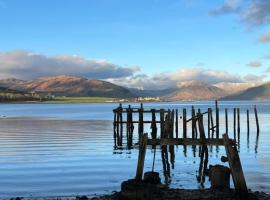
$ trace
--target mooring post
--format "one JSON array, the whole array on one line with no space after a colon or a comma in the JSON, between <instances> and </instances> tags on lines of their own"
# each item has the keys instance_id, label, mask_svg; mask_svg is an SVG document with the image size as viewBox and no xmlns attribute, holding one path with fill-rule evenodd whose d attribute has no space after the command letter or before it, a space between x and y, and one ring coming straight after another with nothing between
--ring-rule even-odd
<instances>
[{"instance_id":1,"label":"mooring post","mask_svg":"<svg viewBox=\"0 0 270 200\"><path fill-rule=\"evenodd\" d=\"M258 118L257 109L255 104L254 109L255 116L256 122L257 132L257 136L258 135L260 131Z\"/></svg>"},{"instance_id":2,"label":"mooring post","mask_svg":"<svg viewBox=\"0 0 270 200\"><path fill-rule=\"evenodd\" d=\"M178 109L176 109L175 112L175 126L176 138L178 138Z\"/></svg>"},{"instance_id":3,"label":"mooring post","mask_svg":"<svg viewBox=\"0 0 270 200\"><path fill-rule=\"evenodd\" d=\"M219 138L219 113L218 102L216 99L215 103L216 115L216 138Z\"/></svg>"},{"instance_id":4,"label":"mooring post","mask_svg":"<svg viewBox=\"0 0 270 200\"><path fill-rule=\"evenodd\" d=\"M236 146L235 142L231 143L229 140L228 134L224 134L223 136L223 140L227 156L230 168L232 175L235 188L241 197L241 199L247 199L244 197L247 197L248 193L247 187L242 168L241 163L238 152Z\"/></svg>"},{"instance_id":5,"label":"mooring post","mask_svg":"<svg viewBox=\"0 0 270 200\"><path fill-rule=\"evenodd\" d=\"M186 122L187 124L186 119L186 108L183 108L183 138L185 139L187 136L187 125Z\"/></svg>"},{"instance_id":6,"label":"mooring post","mask_svg":"<svg viewBox=\"0 0 270 200\"><path fill-rule=\"evenodd\" d=\"M146 132L145 134L143 134L140 141L139 152L137 165L136 178L138 180L142 180L143 174L143 172L145 157L147 145L148 136Z\"/></svg>"},{"instance_id":7,"label":"mooring post","mask_svg":"<svg viewBox=\"0 0 270 200\"><path fill-rule=\"evenodd\" d=\"M234 141L236 138L236 108L234 108L234 114L233 112L234 118Z\"/></svg>"},{"instance_id":8,"label":"mooring post","mask_svg":"<svg viewBox=\"0 0 270 200\"><path fill-rule=\"evenodd\" d=\"M247 133L248 135L250 130L249 125L249 110L247 108Z\"/></svg>"},{"instance_id":9,"label":"mooring post","mask_svg":"<svg viewBox=\"0 0 270 200\"><path fill-rule=\"evenodd\" d=\"M225 108L225 125L226 129L225 133L228 134L228 110L229 109Z\"/></svg>"}]
</instances>

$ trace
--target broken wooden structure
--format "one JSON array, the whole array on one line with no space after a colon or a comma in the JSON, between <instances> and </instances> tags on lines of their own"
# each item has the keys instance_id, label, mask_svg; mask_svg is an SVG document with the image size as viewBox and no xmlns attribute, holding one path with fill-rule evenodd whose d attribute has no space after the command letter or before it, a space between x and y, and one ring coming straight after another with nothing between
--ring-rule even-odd
<instances>
[{"instance_id":1,"label":"broken wooden structure","mask_svg":"<svg viewBox=\"0 0 270 200\"><path fill-rule=\"evenodd\" d=\"M153 139L170 137L168 138L185 139L192 139L192 140L200 138L198 131L199 128L197 122L199 113L202 117L202 121L207 121L207 133L206 138L210 139L218 139L220 138L219 134L221 129L220 124L220 109L216 100L214 109L209 108L203 113L200 109L196 109L192 105L189 119L187 113L187 108L182 108L182 114L180 117L179 114L178 109L145 109L141 103L140 107L131 107L131 105L124 107L120 104L117 108L113 110L114 115L113 130L115 147L122 147L125 145L130 148L139 141L145 131L151 129L151 138ZM239 141L240 133L240 108L233 108L233 121L234 139ZM224 124L225 133L228 133L228 110L227 108L223 109L225 114L224 119L225 123ZM259 123L256 105L254 108L254 112L256 121L257 135L259 134ZM247 110L247 132L249 135L249 110ZM182 123L182 134L179 133L179 127L181 121ZM204 117L208 119L203 120ZM189 127L192 130L188 130ZM167 131L168 128L171 131Z\"/></svg>"}]
</instances>

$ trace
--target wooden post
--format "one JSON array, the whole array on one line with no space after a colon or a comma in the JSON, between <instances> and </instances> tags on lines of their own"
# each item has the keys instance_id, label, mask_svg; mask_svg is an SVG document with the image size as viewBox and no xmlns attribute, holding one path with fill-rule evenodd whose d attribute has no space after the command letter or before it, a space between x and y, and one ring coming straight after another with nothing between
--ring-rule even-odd
<instances>
[{"instance_id":1,"label":"wooden post","mask_svg":"<svg viewBox=\"0 0 270 200\"><path fill-rule=\"evenodd\" d=\"M120 104L120 146L122 146L123 138L123 113L122 104Z\"/></svg>"},{"instance_id":2,"label":"wooden post","mask_svg":"<svg viewBox=\"0 0 270 200\"><path fill-rule=\"evenodd\" d=\"M143 105L141 102L141 105L138 111L139 113L139 120L138 129L139 137L140 139L144 131L143 122L144 124L143 117Z\"/></svg>"},{"instance_id":3,"label":"wooden post","mask_svg":"<svg viewBox=\"0 0 270 200\"><path fill-rule=\"evenodd\" d=\"M160 137L163 138L164 136L164 109L161 109L160 112Z\"/></svg>"},{"instance_id":4,"label":"wooden post","mask_svg":"<svg viewBox=\"0 0 270 200\"><path fill-rule=\"evenodd\" d=\"M238 136L239 138L240 130L240 110L241 109L237 108L237 130Z\"/></svg>"},{"instance_id":5,"label":"wooden post","mask_svg":"<svg viewBox=\"0 0 270 200\"><path fill-rule=\"evenodd\" d=\"M114 139L114 146L116 146L116 112L117 111L113 110L114 114L114 120L113 125Z\"/></svg>"},{"instance_id":6,"label":"wooden post","mask_svg":"<svg viewBox=\"0 0 270 200\"><path fill-rule=\"evenodd\" d=\"M152 117L152 121L151 126L152 132L151 137L152 135L152 139L156 139L157 135L157 131L156 118L156 113L155 109L151 109Z\"/></svg>"},{"instance_id":7,"label":"wooden post","mask_svg":"<svg viewBox=\"0 0 270 200\"><path fill-rule=\"evenodd\" d=\"M146 151L147 145L147 141L148 137L147 133L145 134L143 134L140 141L139 152L137 165L136 178L138 180L142 180L144 164Z\"/></svg>"},{"instance_id":8,"label":"wooden post","mask_svg":"<svg viewBox=\"0 0 270 200\"><path fill-rule=\"evenodd\" d=\"M247 198L248 192L244 175L242 168L241 163L235 142L234 144L230 144L228 134L224 134L223 137L224 144L228 160L232 175L235 188L238 192L242 199L245 199L246 196Z\"/></svg>"},{"instance_id":9,"label":"wooden post","mask_svg":"<svg viewBox=\"0 0 270 200\"><path fill-rule=\"evenodd\" d=\"M217 108L216 111L216 138L219 138L219 108Z\"/></svg>"},{"instance_id":10,"label":"wooden post","mask_svg":"<svg viewBox=\"0 0 270 200\"><path fill-rule=\"evenodd\" d=\"M211 122L212 136L211 136L213 139L214 131L214 123L213 119L212 108L210 108L210 118Z\"/></svg>"},{"instance_id":11,"label":"wooden post","mask_svg":"<svg viewBox=\"0 0 270 200\"><path fill-rule=\"evenodd\" d=\"M256 122L257 131L257 135L258 135L260 131L258 117L257 110L256 106L254 106L254 110Z\"/></svg>"},{"instance_id":12,"label":"wooden post","mask_svg":"<svg viewBox=\"0 0 270 200\"><path fill-rule=\"evenodd\" d=\"M192 127L191 128L192 130L192 139L196 138L195 137L195 125L194 121L195 115L194 107L192 105L191 110L191 119L192 117L191 121L192 125L191 123Z\"/></svg>"},{"instance_id":13,"label":"wooden post","mask_svg":"<svg viewBox=\"0 0 270 200\"><path fill-rule=\"evenodd\" d=\"M249 110L247 108L247 133L248 135L250 130L249 125Z\"/></svg>"},{"instance_id":14,"label":"wooden post","mask_svg":"<svg viewBox=\"0 0 270 200\"><path fill-rule=\"evenodd\" d=\"M186 114L186 108L183 108L183 137L184 139L187 138L187 129Z\"/></svg>"},{"instance_id":15,"label":"wooden post","mask_svg":"<svg viewBox=\"0 0 270 200\"><path fill-rule=\"evenodd\" d=\"M175 126L176 138L178 138L178 109L174 110L176 111L175 116L176 114L175 119L176 117L175 122Z\"/></svg>"},{"instance_id":16,"label":"wooden post","mask_svg":"<svg viewBox=\"0 0 270 200\"><path fill-rule=\"evenodd\" d=\"M212 109L208 108L207 117L208 115L208 138L210 138L210 134L211 126L210 128L211 119L211 115L210 117L211 112L210 114L211 110Z\"/></svg>"},{"instance_id":17,"label":"wooden post","mask_svg":"<svg viewBox=\"0 0 270 200\"><path fill-rule=\"evenodd\" d=\"M120 146L121 145L120 140L119 130L120 122L119 108L117 108L117 126L116 130L117 140L117 145Z\"/></svg>"},{"instance_id":18,"label":"wooden post","mask_svg":"<svg viewBox=\"0 0 270 200\"><path fill-rule=\"evenodd\" d=\"M225 127L226 129L225 133L228 134L228 110L229 109L225 108Z\"/></svg>"},{"instance_id":19,"label":"wooden post","mask_svg":"<svg viewBox=\"0 0 270 200\"><path fill-rule=\"evenodd\" d=\"M175 113L174 115L175 111L173 110L172 109L170 120L170 138L174 138L174 121Z\"/></svg>"},{"instance_id":20,"label":"wooden post","mask_svg":"<svg viewBox=\"0 0 270 200\"><path fill-rule=\"evenodd\" d=\"M236 108L234 108L234 139L236 139Z\"/></svg>"}]
</instances>

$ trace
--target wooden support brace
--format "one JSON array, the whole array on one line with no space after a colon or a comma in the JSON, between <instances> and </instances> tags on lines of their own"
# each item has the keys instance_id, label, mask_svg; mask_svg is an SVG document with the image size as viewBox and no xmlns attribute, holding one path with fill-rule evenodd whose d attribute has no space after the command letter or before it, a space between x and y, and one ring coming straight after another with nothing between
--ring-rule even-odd
<instances>
[{"instance_id":1,"label":"wooden support brace","mask_svg":"<svg viewBox=\"0 0 270 200\"><path fill-rule=\"evenodd\" d=\"M138 180L142 180L143 174L143 172L145 157L147 145L148 136L146 132L145 134L143 134L140 141L139 152L137 166L136 177L134 177Z\"/></svg>"}]
</instances>

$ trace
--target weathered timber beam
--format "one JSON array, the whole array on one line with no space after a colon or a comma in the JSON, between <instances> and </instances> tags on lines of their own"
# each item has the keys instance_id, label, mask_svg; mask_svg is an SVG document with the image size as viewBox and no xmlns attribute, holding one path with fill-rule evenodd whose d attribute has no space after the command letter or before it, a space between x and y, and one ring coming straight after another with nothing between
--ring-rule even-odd
<instances>
[{"instance_id":1,"label":"weathered timber beam","mask_svg":"<svg viewBox=\"0 0 270 200\"><path fill-rule=\"evenodd\" d=\"M203 145L201 144L210 145L224 145L223 139L204 139L204 140L188 138L184 139L168 138L165 138L161 139L148 139L147 142L148 145ZM233 144L234 142L234 141L230 139L229 142Z\"/></svg>"}]
</instances>

